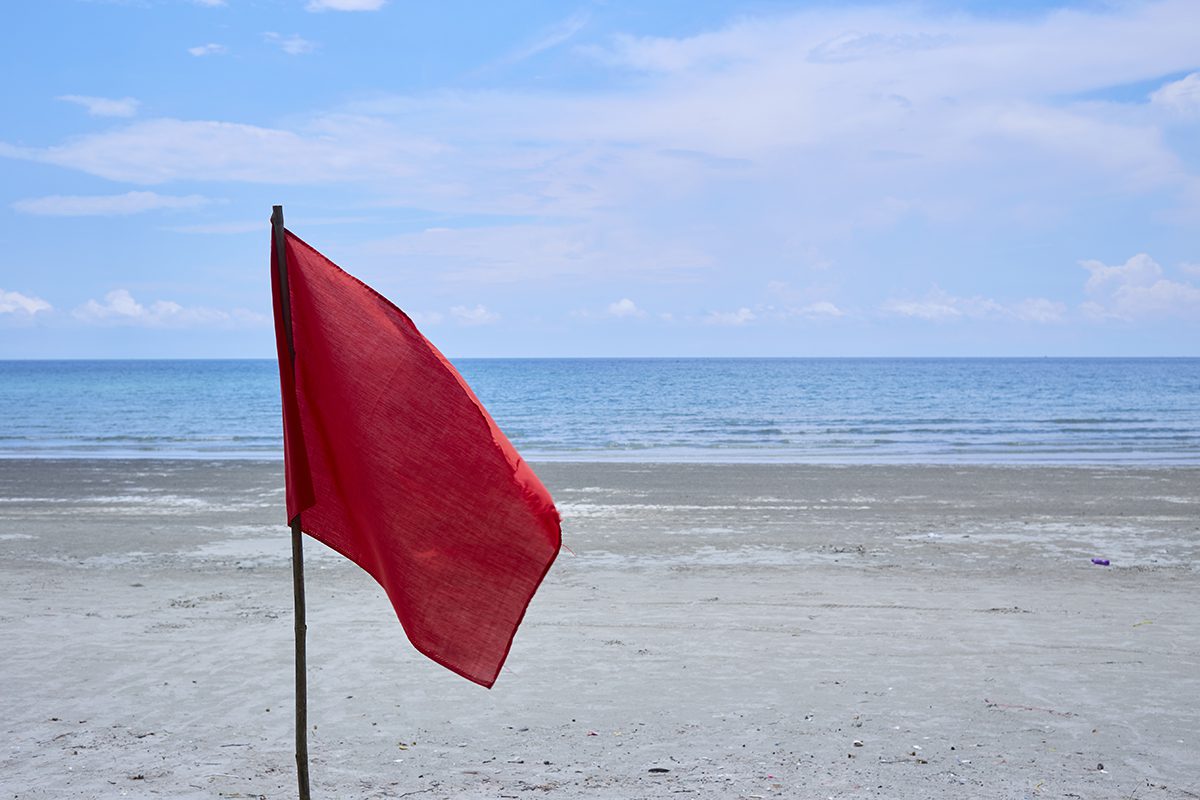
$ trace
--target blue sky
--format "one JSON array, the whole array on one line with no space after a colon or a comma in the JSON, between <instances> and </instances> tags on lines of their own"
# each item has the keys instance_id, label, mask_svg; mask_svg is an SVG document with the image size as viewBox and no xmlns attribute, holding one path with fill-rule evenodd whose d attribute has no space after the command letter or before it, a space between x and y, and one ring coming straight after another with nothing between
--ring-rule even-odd
<instances>
[{"instance_id":1,"label":"blue sky","mask_svg":"<svg viewBox=\"0 0 1200 800\"><path fill-rule=\"evenodd\" d=\"M453 356L683 356L1200 355L1200 2L1051 3L515 2L414 3L397 0L49 0L12 6L0 34L4 115L0 128L0 357L271 357L269 280L269 206L283 202L290 229L397 302L446 353Z\"/></svg>"}]
</instances>

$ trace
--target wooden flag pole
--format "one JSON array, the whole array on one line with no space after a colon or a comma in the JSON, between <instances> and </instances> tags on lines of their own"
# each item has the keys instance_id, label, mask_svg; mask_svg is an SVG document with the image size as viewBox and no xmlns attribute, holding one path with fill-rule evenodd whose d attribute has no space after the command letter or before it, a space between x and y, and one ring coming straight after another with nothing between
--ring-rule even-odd
<instances>
[{"instance_id":1,"label":"wooden flag pole","mask_svg":"<svg viewBox=\"0 0 1200 800\"><path fill-rule=\"evenodd\" d=\"M290 522L292 545L295 633L295 696L296 756L299 800L310 800L307 739L306 627L306 623L301 518L298 513ZM276 266L279 276L282 315L291 361L294 368L295 353L292 332L286 253L286 241L282 205L274 205L272 216L272 224L276 255Z\"/></svg>"},{"instance_id":2,"label":"wooden flag pole","mask_svg":"<svg viewBox=\"0 0 1200 800\"><path fill-rule=\"evenodd\" d=\"M291 524L295 620L295 692L296 756L299 800L310 800L307 737L306 631L304 579L303 566L303 549L300 518L298 514Z\"/></svg>"}]
</instances>

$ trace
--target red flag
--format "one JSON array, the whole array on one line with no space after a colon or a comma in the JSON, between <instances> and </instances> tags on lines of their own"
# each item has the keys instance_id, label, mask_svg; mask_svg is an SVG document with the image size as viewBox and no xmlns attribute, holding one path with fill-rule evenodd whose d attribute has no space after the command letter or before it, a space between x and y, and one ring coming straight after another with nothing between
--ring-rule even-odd
<instances>
[{"instance_id":1,"label":"red flag","mask_svg":"<svg viewBox=\"0 0 1200 800\"><path fill-rule=\"evenodd\" d=\"M303 530L364 568L385 590L412 644L431 659L486 688L494 683L531 599L561 547L559 517L547 490L508 441L458 372L395 305L286 231L286 261L293 358L289 352L278 269L272 268L276 333L282 388L288 520L300 515ZM278 261L273 237L272 265Z\"/></svg>"}]
</instances>

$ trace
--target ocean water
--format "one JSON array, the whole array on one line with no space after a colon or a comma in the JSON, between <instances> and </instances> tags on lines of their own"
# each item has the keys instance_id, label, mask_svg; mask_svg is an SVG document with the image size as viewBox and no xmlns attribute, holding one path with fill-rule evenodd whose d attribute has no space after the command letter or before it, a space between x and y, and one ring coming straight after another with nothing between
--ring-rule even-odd
<instances>
[{"instance_id":1,"label":"ocean water","mask_svg":"<svg viewBox=\"0 0 1200 800\"><path fill-rule=\"evenodd\" d=\"M454 362L526 459L685 462L1105 464L1200 465L1200 358L1169 359L594 359L462 360ZM271 360L113 361L0 361L0 457L113 457L277 459L282 455L277 369Z\"/></svg>"}]
</instances>

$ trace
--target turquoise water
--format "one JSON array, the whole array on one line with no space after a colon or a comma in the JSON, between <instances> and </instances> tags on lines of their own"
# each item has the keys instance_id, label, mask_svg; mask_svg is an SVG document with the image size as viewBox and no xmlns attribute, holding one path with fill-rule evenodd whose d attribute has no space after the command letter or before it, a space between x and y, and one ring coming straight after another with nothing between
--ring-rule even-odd
<instances>
[{"instance_id":1,"label":"turquoise water","mask_svg":"<svg viewBox=\"0 0 1200 800\"><path fill-rule=\"evenodd\" d=\"M505 432L528 460L603 460L687 462L1200 464L1200 359L1182 359L594 359L464 360L455 362ZM0 457L132 457L278 459L281 455L277 370L273 361L14 361L0 362Z\"/></svg>"}]
</instances>

